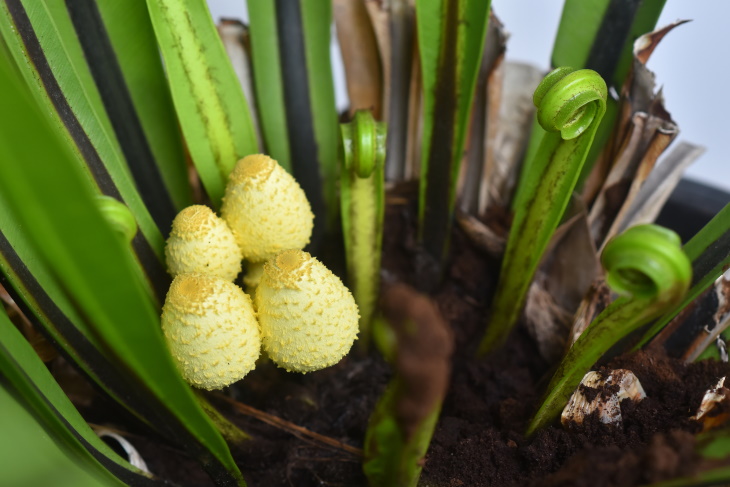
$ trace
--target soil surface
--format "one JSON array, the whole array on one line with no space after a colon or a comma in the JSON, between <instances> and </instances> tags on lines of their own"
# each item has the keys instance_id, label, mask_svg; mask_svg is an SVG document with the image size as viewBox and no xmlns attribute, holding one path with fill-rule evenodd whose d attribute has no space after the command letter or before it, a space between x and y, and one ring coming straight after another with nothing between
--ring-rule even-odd
<instances>
[{"instance_id":1,"label":"soil surface","mask_svg":"<svg viewBox=\"0 0 730 487\"><path fill-rule=\"evenodd\" d=\"M431 295L444 319L453 329L455 345L450 383L419 485L444 487L515 486L633 486L692 473L698 463L693 453L694 436L702 427L688 418L696 412L704 392L730 371L728 364L707 361L688 365L666 356L661 350L621 355L600 366L629 369L638 377L648 397L640 402L621 402L622 423L618 426L601 424L594 412L581 427L564 428L557 423L527 439L523 433L552 372L524 328L519 326L502 349L484 360L473 357L483 330L499 263L478 251L457 228L453 229L449 265L441 285ZM224 392L227 396L276 417L351 446L361 449L368 418L392 375L391 368L376 351L365 357L352 353L335 367L304 375L288 373L265 360L242 381ZM359 455L355 452L270 425L237 410L217 394L209 397L225 416L255 438L231 449L250 487L366 486ZM196 462L164 443L107 401L98 398L84 411L91 422L108 424L132 433L131 442L137 446L152 472L181 486L204 486L213 484ZM415 214L409 192L389 196L384 247L384 279L388 282L405 282L417 288L422 267L433 268L428 258L419 251L414 241Z\"/></svg>"}]
</instances>

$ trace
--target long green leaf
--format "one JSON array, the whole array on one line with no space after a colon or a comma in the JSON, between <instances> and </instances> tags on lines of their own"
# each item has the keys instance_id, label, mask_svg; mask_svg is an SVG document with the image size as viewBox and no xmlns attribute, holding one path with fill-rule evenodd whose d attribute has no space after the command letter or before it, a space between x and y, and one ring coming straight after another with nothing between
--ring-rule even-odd
<instances>
[{"instance_id":1,"label":"long green leaf","mask_svg":"<svg viewBox=\"0 0 730 487\"><path fill-rule=\"evenodd\" d=\"M52 114L57 125L63 128L64 135L74 146L86 171L86 177L95 182L99 191L125 203L135 216L140 232L132 243L135 253L160 301L164 298L165 289L169 281L162 264L164 239L160 230L153 220L134 184L86 61L64 3L60 0L4 0L0 5L0 33L28 85L33 86L32 93L48 112Z\"/></svg>"},{"instance_id":2,"label":"long green leaf","mask_svg":"<svg viewBox=\"0 0 730 487\"><path fill-rule=\"evenodd\" d=\"M653 30L667 0L565 0L563 11L550 62L554 67L563 66L591 69L599 73L608 83L619 89L623 84L631 66L634 41L640 36Z\"/></svg>"},{"instance_id":3,"label":"long green leaf","mask_svg":"<svg viewBox=\"0 0 730 487\"><path fill-rule=\"evenodd\" d=\"M481 61L489 16L490 0L418 0L416 12L424 91L423 97L424 109L419 207L420 239L424 247L436 261L439 275L447 250L456 196L456 185L478 71Z\"/></svg>"},{"instance_id":4,"label":"long green leaf","mask_svg":"<svg viewBox=\"0 0 730 487\"><path fill-rule=\"evenodd\" d=\"M108 224L95 204L92 186L79 167L76 158L20 82L7 58L0 55L0 92L3 107L17 116L0 121L0 159L10 162L0 165L0 189L9 211L15 215L30 243L60 290L66 295L84 326L82 330L77 330L97 352L108 359L107 364L92 372L105 388L118 390L117 398L144 405L146 421L198 458L221 485L244 485L243 480L223 439L198 405L192 392L180 376L166 347L159 325L158 314L137 273L129 248ZM102 377L111 378L114 382L104 383ZM8 223L0 220L3 230Z\"/></svg>"},{"instance_id":5,"label":"long green leaf","mask_svg":"<svg viewBox=\"0 0 730 487\"><path fill-rule=\"evenodd\" d=\"M217 208L220 204L228 175L238 160L247 155L257 153L258 149L255 131L247 103L204 0L147 0L147 5L157 39L166 67L170 89L187 146L209 197Z\"/></svg>"},{"instance_id":6,"label":"long green leaf","mask_svg":"<svg viewBox=\"0 0 730 487\"><path fill-rule=\"evenodd\" d=\"M86 465L80 465L77 459L69 456L46 432L28 410L26 405L7 390L0 380L0 430L3 434L0 444L0 468L3 485L18 487L52 486L57 487L103 487L120 486L118 482L96 475L88 469Z\"/></svg>"},{"instance_id":7,"label":"long green leaf","mask_svg":"<svg viewBox=\"0 0 730 487\"><path fill-rule=\"evenodd\" d=\"M327 227L332 228L338 213L337 185L338 171L337 160L338 130L330 56L330 40L332 9L330 1L291 1L274 0L263 2L248 2L253 63L257 97L266 149L284 168L289 168L306 193L316 217L311 244L316 249Z\"/></svg>"},{"instance_id":8,"label":"long green leaf","mask_svg":"<svg viewBox=\"0 0 730 487\"><path fill-rule=\"evenodd\" d=\"M115 485L131 484L138 485L158 485L162 483L154 481L141 471L122 459L97 436L81 416L30 345L10 321L4 310L0 309L0 370L4 379L10 383L43 425L57 440L68 451L91 467L97 475ZM4 436L6 444L9 436Z\"/></svg>"},{"instance_id":9,"label":"long green leaf","mask_svg":"<svg viewBox=\"0 0 730 487\"><path fill-rule=\"evenodd\" d=\"M191 203L191 198L182 143L172 102L146 6L141 2L128 3L91 0L73 0L66 3L93 76L128 164L147 206L164 232L168 229L177 211Z\"/></svg>"},{"instance_id":10,"label":"long green leaf","mask_svg":"<svg viewBox=\"0 0 730 487\"><path fill-rule=\"evenodd\" d=\"M685 252L692 262L693 276L691 287L686 296L657 320L642 337L635 347L637 349L644 345L658 333L682 310L709 288L723 273L730 265L730 204L728 204L684 246ZM724 338L730 338L730 333L722 333ZM709 355L701 355L700 358L705 358ZM710 350L715 350L713 346Z\"/></svg>"}]
</instances>

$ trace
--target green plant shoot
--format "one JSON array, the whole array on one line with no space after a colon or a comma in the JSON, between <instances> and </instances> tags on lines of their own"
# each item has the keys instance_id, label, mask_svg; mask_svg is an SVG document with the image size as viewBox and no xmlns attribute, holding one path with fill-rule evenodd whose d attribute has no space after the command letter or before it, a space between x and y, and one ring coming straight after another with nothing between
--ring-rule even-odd
<instances>
[{"instance_id":1,"label":"green plant shoot","mask_svg":"<svg viewBox=\"0 0 730 487\"><path fill-rule=\"evenodd\" d=\"M386 324L395 339L391 357L395 372L394 377L372 413L365 436L363 469L371 487L387 486L416 487L448 386L451 369L451 357L453 350L453 334L434 303L429 299L403 284L396 284L385 293L382 306Z\"/></svg>"},{"instance_id":2,"label":"green plant shoot","mask_svg":"<svg viewBox=\"0 0 730 487\"><path fill-rule=\"evenodd\" d=\"M423 78L423 134L421 144L421 172L419 198L419 238L425 249L436 262L435 276L423 276L429 280L436 282L443 269L443 262L447 252L456 196L456 187L478 72L482 57L490 9L490 0L418 0L416 6L418 42Z\"/></svg>"},{"instance_id":3,"label":"green plant shoot","mask_svg":"<svg viewBox=\"0 0 730 487\"><path fill-rule=\"evenodd\" d=\"M379 292L384 210L384 165L386 149L386 124L375 121L370 111L361 110L356 113L352 123L341 125L341 212L348 272L353 294L360 310L360 343L366 348L369 341L370 326L376 305Z\"/></svg>"},{"instance_id":4,"label":"green plant shoot","mask_svg":"<svg viewBox=\"0 0 730 487\"><path fill-rule=\"evenodd\" d=\"M558 415L585 374L594 363L618 341L660 315L682 298L688 290L692 276L691 263L682 249L680 237L671 230L651 224L632 227L609 242L602 253L601 262L607 272L606 279L609 286L617 293L627 295L616 300L593 321L567 353L560 364L547 389L548 393L530 424L527 434L531 434L545 425Z\"/></svg>"},{"instance_id":5,"label":"green plant shoot","mask_svg":"<svg viewBox=\"0 0 730 487\"><path fill-rule=\"evenodd\" d=\"M483 355L503 343L519 318L523 308L528 288L546 248L566 208L606 107L607 87L602 78L594 71L561 67L550 72L538 86L533 97L539 123L546 131L532 166L544 169L539 173L531 174L522 179L530 196L524 203L515 209L515 217L502 264L497 293L493 302L489 326L479 348L479 354Z\"/></svg>"}]
</instances>

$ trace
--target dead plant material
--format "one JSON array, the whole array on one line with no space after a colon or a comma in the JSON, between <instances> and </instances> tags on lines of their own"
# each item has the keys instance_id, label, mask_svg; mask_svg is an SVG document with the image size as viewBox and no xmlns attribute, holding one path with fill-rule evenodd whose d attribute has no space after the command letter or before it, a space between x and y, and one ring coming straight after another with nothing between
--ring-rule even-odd
<instances>
[{"instance_id":1,"label":"dead plant material","mask_svg":"<svg viewBox=\"0 0 730 487\"><path fill-rule=\"evenodd\" d=\"M302 440L343 451L358 457L362 457L363 453L362 449L346 444L335 439L312 431L276 416L257 409L237 401L221 394L212 394L215 398L228 404L234 408L236 412L252 417L271 426L287 432Z\"/></svg>"}]
</instances>

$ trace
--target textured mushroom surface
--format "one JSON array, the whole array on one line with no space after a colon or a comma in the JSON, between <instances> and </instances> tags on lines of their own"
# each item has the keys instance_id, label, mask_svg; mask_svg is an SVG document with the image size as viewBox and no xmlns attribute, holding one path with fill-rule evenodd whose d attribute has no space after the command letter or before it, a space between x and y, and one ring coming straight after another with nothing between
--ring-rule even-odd
<instances>
[{"instance_id":1,"label":"textured mushroom surface","mask_svg":"<svg viewBox=\"0 0 730 487\"><path fill-rule=\"evenodd\" d=\"M239 380L252 370L260 353L261 339L260 330L250 297L237 286L226 280L214 276L197 274L184 274L175 278L168 292L162 313L162 328L170 350L185 380L193 386L209 390L219 389Z\"/></svg>"},{"instance_id":2,"label":"textured mushroom surface","mask_svg":"<svg viewBox=\"0 0 730 487\"><path fill-rule=\"evenodd\" d=\"M313 213L304 192L294 178L281 167L276 161L265 155L259 154L248 156L238 162L229 177L220 213L232 230L245 259L255 262L265 261L284 249L303 249L309 242L313 226Z\"/></svg>"},{"instance_id":3,"label":"textured mushroom surface","mask_svg":"<svg viewBox=\"0 0 730 487\"><path fill-rule=\"evenodd\" d=\"M264 349L273 361L288 371L306 372L318 370L337 363L348 353L357 335L359 314L353 296L340 280L322 264L307 253L299 250L286 250L264 264L264 272L256 292L255 300L262 332L262 338Z\"/></svg>"},{"instance_id":4,"label":"textured mushroom surface","mask_svg":"<svg viewBox=\"0 0 730 487\"><path fill-rule=\"evenodd\" d=\"M173 221L171 232L166 244L165 253L168 271L173 277L183 274L198 273L216 276L230 281L234 280L241 270L242 253L238 246L231 230L224 220L215 215L211 209L202 205L193 205L182 210Z\"/></svg>"}]
</instances>

